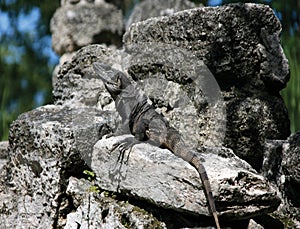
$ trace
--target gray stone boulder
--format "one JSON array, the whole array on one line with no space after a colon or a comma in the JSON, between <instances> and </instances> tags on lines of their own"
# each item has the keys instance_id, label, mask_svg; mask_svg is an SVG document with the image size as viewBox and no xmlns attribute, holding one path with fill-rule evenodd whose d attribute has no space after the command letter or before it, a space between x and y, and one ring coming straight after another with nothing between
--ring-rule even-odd
<instances>
[{"instance_id":1,"label":"gray stone boulder","mask_svg":"<svg viewBox=\"0 0 300 229\"><path fill-rule=\"evenodd\" d=\"M9 163L3 175L5 182L2 186L3 191L0 190L1 199L0 206L0 218L3 222L4 228L46 228L63 226L59 223L71 210L69 198L65 193L69 176L80 176L85 168L87 168L90 161L93 145L105 134L111 133L115 121L111 119L111 115L109 111L101 111L93 109L72 108L73 109L60 106L48 105L20 115L17 120L12 123L10 130Z\"/></svg>"},{"instance_id":2,"label":"gray stone boulder","mask_svg":"<svg viewBox=\"0 0 300 229\"><path fill-rule=\"evenodd\" d=\"M284 216L288 216L293 219L295 219L294 223L296 228L300 227L300 154L299 156L300 148L300 132L292 134L282 146L282 150L281 175L278 184L283 194L284 201L282 207L280 211Z\"/></svg>"},{"instance_id":3,"label":"gray stone boulder","mask_svg":"<svg viewBox=\"0 0 300 229\"><path fill-rule=\"evenodd\" d=\"M170 16L176 12L188 9L191 9L196 7L195 3L192 2L188 0L166 0L162 1L156 0L145 0L140 3L135 5L131 14L126 24L127 29L134 23L145 20L152 17L166 16Z\"/></svg>"},{"instance_id":4,"label":"gray stone boulder","mask_svg":"<svg viewBox=\"0 0 300 229\"><path fill-rule=\"evenodd\" d=\"M288 62L280 45L279 35L281 31L281 26L279 21L269 6L249 3L250 4L233 4L217 7L203 7L176 13L168 17L153 18L133 25L123 38L124 44L127 46L133 43L153 42L171 44L175 44L180 47L193 51L197 57L201 58L220 82L229 83L236 79L236 84L249 81L249 86L257 90L267 88L274 90L284 87L288 80Z\"/></svg>"},{"instance_id":5,"label":"gray stone boulder","mask_svg":"<svg viewBox=\"0 0 300 229\"><path fill-rule=\"evenodd\" d=\"M69 229L81 227L82 228L129 228L166 228L165 224L160 222L149 213L142 209L127 202L129 201L115 199L110 193L97 189L94 183L83 179L79 179L72 177L70 177L68 186L66 192L69 195L73 197L76 211L69 213L67 216L65 227Z\"/></svg>"},{"instance_id":6,"label":"gray stone boulder","mask_svg":"<svg viewBox=\"0 0 300 229\"><path fill-rule=\"evenodd\" d=\"M97 176L96 183L99 187L112 192L116 192L148 202L164 208L186 213L209 216L210 215L202 184L197 171L190 165L167 150L143 143L135 145L129 153L127 150L123 156L118 149L112 150L114 144L133 136L127 135L123 136L104 138L97 142L94 148L91 167ZM218 211L222 219L240 219L258 215L265 213L274 211L278 206L280 202L275 190L265 179L254 171L249 164L235 156L230 149L222 148L210 148L207 147L200 149L199 157L203 158L203 163L206 168L210 180ZM196 222L193 226L197 226Z\"/></svg>"},{"instance_id":7,"label":"gray stone boulder","mask_svg":"<svg viewBox=\"0 0 300 229\"><path fill-rule=\"evenodd\" d=\"M298 132L293 134L288 138L286 143L284 144L283 145L283 158L282 167L283 173L286 177L286 181L290 183L291 186L295 185L295 188L297 185L299 189L300 185L300 152L300 132ZM298 191L294 190L295 193L298 193ZM300 199L300 195L298 199L298 202ZM300 202L297 204L300 205Z\"/></svg>"},{"instance_id":8,"label":"gray stone boulder","mask_svg":"<svg viewBox=\"0 0 300 229\"><path fill-rule=\"evenodd\" d=\"M265 149L265 156L262 170L262 174L271 182L276 185L279 191L282 201L282 202L275 214L279 218L284 219L287 223L286 228L296 228L300 227L299 209L300 205L299 201L300 197L299 193L300 187L299 170L300 172L300 159L299 155L300 149L300 132L292 134L287 140L270 140L266 142Z\"/></svg>"},{"instance_id":9,"label":"gray stone boulder","mask_svg":"<svg viewBox=\"0 0 300 229\"><path fill-rule=\"evenodd\" d=\"M283 144L287 142L287 140L268 140L265 142L264 151L264 158L262 167L261 174L269 180L277 184L280 183L280 177L282 173L281 166L283 165L281 165L283 158L283 154L282 150Z\"/></svg>"},{"instance_id":10,"label":"gray stone boulder","mask_svg":"<svg viewBox=\"0 0 300 229\"><path fill-rule=\"evenodd\" d=\"M249 224L247 228L248 229L264 229L264 227L257 223L253 220L251 219L249 222Z\"/></svg>"},{"instance_id":11,"label":"gray stone boulder","mask_svg":"<svg viewBox=\"0 0 300 229\"><path fill-rule=\"evenodd\" d=\"M133 52L140 47L140 52L152 48L145 48L154 45L163 45L173 46L193 53L195 57L204 62L216 79L221 88L227 111L227 123L226 136L224 142L227 147L232 148L237 155L246 160L258 171L262 165L264 143L266 139L286 139L290 134L287 110L281 97L278 92L286 86L289 76L288 62L281 47L279 35L281 30L281 24L269 6L255 4L232 4L218 7L205 7L183 11L167 17L153 18L132 25L123 38L124 44L128 53ZM164 66L166 60L154 54L147 56L147 61L138 61L138 55L131 64L128 71L138 80L152 77L159 73L169 80L179 82L189 77L176 72L168 66ZM180 65L180 59L174 59L174 63Z\"/></svg>"},{"instance_id":12,"label":"gray stone boulder","mask_svg":"<svg viewBox=\"0 0 300 229\"><path fill-rule=\"evenodd\" d=\"M121 39L123 32L123 19L122 12L114 6L103 1L86 1L82 0L80 1L65 1L61 7L57 9L51 20L50 28L51 27L53 49L57 54L61 55L68 52L73 52L87 45L97 43L103 43L110 45L121 46Z\"/></svg>"},{"instance_id":13,"label":"gray stone boulder","mask_svg":"<svg viewBox=\"0 0 300 229\"><path fill-rule=\"evenodd\" d=\"M0 142L0 170L1 170L3 166L7 163L8 157L8 141L4 141Z\"/></svg>"},{"instance_id":14,"label":"gray stone boulder","mask_svg":"<svg viewBox=\"0 0 300 229\"><path fill-rule=\"evenodd\" d=\"M52 73L52 88L56 88L55 87L57 84L57 76L60 68L64 63L69 62L70 62L72 58L75 54L77 52L74 52L70 53L66 53L62 55L59 59L59 61L58 65L56 65Z\"/></svg>"}]
</instances>

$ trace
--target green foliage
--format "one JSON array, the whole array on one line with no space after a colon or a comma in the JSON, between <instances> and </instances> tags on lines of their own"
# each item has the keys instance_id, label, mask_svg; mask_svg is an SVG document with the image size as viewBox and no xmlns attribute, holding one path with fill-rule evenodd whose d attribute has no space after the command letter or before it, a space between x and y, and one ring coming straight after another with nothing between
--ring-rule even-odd
<instances>
[{"instance_id":1,"label":"green foliage","mask_svg":"<svg viewBox=\"0 0 300 229\"><path fill-rule=\"evenodd\" d=\"M88 170L84 170L83 173L90 182L91 182L95 181L96 177L96 174L92 171ZM96 193L100 193L101 189L100 190L99 186L95 185L91 185L88 191L91 192Z\"/></svg>"},{"instance_id":2,"label":"green foliage","mask_svg":"<svg viewBox=\"0 0 300 229\"><path fill-rule=\"evenodd\" d=\"M101 189L97 186L94 185L90 187L89 192L98 193L100 193Z\"/></svg>"},{"instance_id":3,"label":"green foliage","mask_svg":"<svg viewBox=\"0 0 300 229\"><path fill-rule=\"evenodd\" d=\"M295 132L300 130L300 105L299 100L300 102L300 45L299 38L295 36L291 37L287 37L283 39L284 51L289 61L290 71L290 75L291 77L288 83L287 88L282 91L282 95L289 112L289 116L291 123L291 132Z\"/></svg>"},{"instance_id":4,"label":"green foliage","mask_svg":"<svg viewBox=\"0 0 300 229\"><path fill-rule=\"evenodd\" d=\"M285 229L292 229L296 228L296 226L294 222L287 216L285 215L281 215L275 212L274 212L270 214L270 216L282 222L284 226Z\"/></svg>"},{"instance_id":5,"label":"green foliage","mask_svg":"<svg viewBox=\"0 0 300 229\"><path fill-rule=\"evenodd\" d=\"M84 170L83 173L83 174L87 175L88 180L91 181L95 180L96 176L97 175L93 172L88 170Z\"/></svg>"},{"instance_id":6,"label":"green foliage","mask_svg":"<svg viewBox=\"0 0 300 229\"><path fill-rule=\"evenodd\" d=\"M132 226L129 218L128 215L124 214L122 214L121 217L121 224L126 228L132 228Z\"/></svg>"},{"instance_id":7,"label":"green foliage","mask_svg":"<svg viewBox=\"0 0 300 229\"><path fill-rule=\"evenodd\" d=\"M5 108L5 100L8 96L7 88L3 87L3 90L1 87L1 92L2 92L1 96L0 107L1 112L0 115L0 122L1 120L0 127L0 136L2 136L0 140L8 139L8 131L4 131L9 129L9 123L11 123L14 119L15 117L8 113Z\"/></svg>"},{"instance_id":8,"label":"green foliage","mask_svg":"<svg viewBox=\"0 0 300 229\"><path fill-rule=\"evenodd\" d=\"M45 48L47 41L50 37L49 22L55 10L59 5L59 0L53 1L32 1L19 0L13 1L3 0L1 3L1 9L0 14L7 15L9 19L7 31L0 31L0 40L1 44L0 49L0 105L1 109L0 118L0 140L7 140L9 125L19 114L41 105L46 104L51 102L51 77L54 64L49 61L49 55L43 52ZM29 19L28 15L31 15L35 12L36 21L30 30L19 25L25 24Z\"/></svg>"}]
</instances>

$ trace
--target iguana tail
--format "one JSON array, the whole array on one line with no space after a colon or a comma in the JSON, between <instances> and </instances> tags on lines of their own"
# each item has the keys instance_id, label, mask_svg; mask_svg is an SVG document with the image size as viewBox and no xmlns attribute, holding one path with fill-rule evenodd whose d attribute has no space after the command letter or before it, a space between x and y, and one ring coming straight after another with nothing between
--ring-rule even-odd
<instances>
[{"instance_id":1,"label":"iguana tail","mask_svg":"<svg viewBox=\"0 0 300 229\"><path fill-rule=\"evenodd\" d=\"M208 202L211 213L213 215L217 229L220 229L220 227L216 209L214 198L212 192L210 183L205 168L202 163L200 159L195 152L194 152L187 147L180 135L173 127L169 128L168 129L166 136L164 136L165 139L163 140L164 144L164 146L168 148L170 150L177 156L190 163L198 172L200 176L202 183L204 187L204 192L206 196L206 198Z\"/></svg>"},{"instance_id":2,"label":"iguana tail","mask_svg":"<svg viewBox=\"0 0 300 229\"><path fill-rule=\"evenodd\" d=\"M202 183L204 187L204 192L209 205L209 207L214 218L217 229L220 229L220 227L214 200L210 184L205 168L201 162L201 161L197 154L187 147L177 130L171 127L164 126L161 120L158 120L161 122L154 122L151 124L160 125L160 127L154 126L146 132L149 138L161 144L161 146L168 148L173 154L181 158L192 165L198 172L200 176ZM161 128L165 127L165 129Z\"/></svg>"},{"instance_id":3,"label":"iguana tail","mask_svg":"<svg viewBox=\"0 0 300 229\"><path fill-rule=\"evenodd\" d=\"M197 169L204 187L206 198L210 207L211 212L214 218L217 229L220 229L220 227L216 209L215 204L214 197L213 197L211 188L210 184L205 168L198 157L195 155L190 161L189 163L194 167Z\"/></svg>"}]
</instances>

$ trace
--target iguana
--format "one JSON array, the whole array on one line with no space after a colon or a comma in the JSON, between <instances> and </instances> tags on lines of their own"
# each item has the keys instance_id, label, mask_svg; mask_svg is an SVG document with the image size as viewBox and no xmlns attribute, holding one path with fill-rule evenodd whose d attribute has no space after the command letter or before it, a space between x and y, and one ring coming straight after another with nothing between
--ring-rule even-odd
<instances>
[{"instance_id":1,"label":"iguana","mask_svg":"<svg viewBox=\"0 0 300 229\"><path fill-rule=\"evenodd\" d=\"M204 187L206 197L217 228L219 229L220 227L214 200L209 180L205 169L200 159L195 152L188 147L183 140L179 132L175 128L171 127L167 120L161 114L156 111L154 106L150 103L148 98L142 91L138 89L136 82L132 80L124 73L115 69L108 65L96 62L93 65L94 70L103 82L107 90L115 101L116 108L123 120L127 120L129 125L130 130L137 140L142 141L149 140L157 144L170 150L175 155L190 163L198 172Z\"/></svg>"}]
</instances>

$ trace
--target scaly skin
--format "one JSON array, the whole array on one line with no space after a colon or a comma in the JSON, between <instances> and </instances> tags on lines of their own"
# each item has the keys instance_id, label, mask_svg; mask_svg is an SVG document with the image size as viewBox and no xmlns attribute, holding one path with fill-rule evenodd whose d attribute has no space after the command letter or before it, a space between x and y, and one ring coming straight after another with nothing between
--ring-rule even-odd
<instances>
[{"instance_id":1,"label":"scaly skin","mask_svg":"<svg viewBox=\"0 0 300 229\"><path fill-rule=\"evenodd\" d=\"M107 90L115 101L116 105L116 108L123 120L129 120L129 127L131 132L137 140L142 141L149 140L157 144L170 150L175 155L190 163L198 172L204 187L206 197L212 214L214 218L217 229L220 229L220 227L214 200L209 180L206 171L197 154L188 147L182 139L181 135L177 130L170 126L168 122L162 115L155 111L153 105L149 103L146 95L136 87L135 82L131 81L125 74L106 65L98 63L94 63L93 66L95 71L103 81Z\"/></svg>"}]
</instances>

